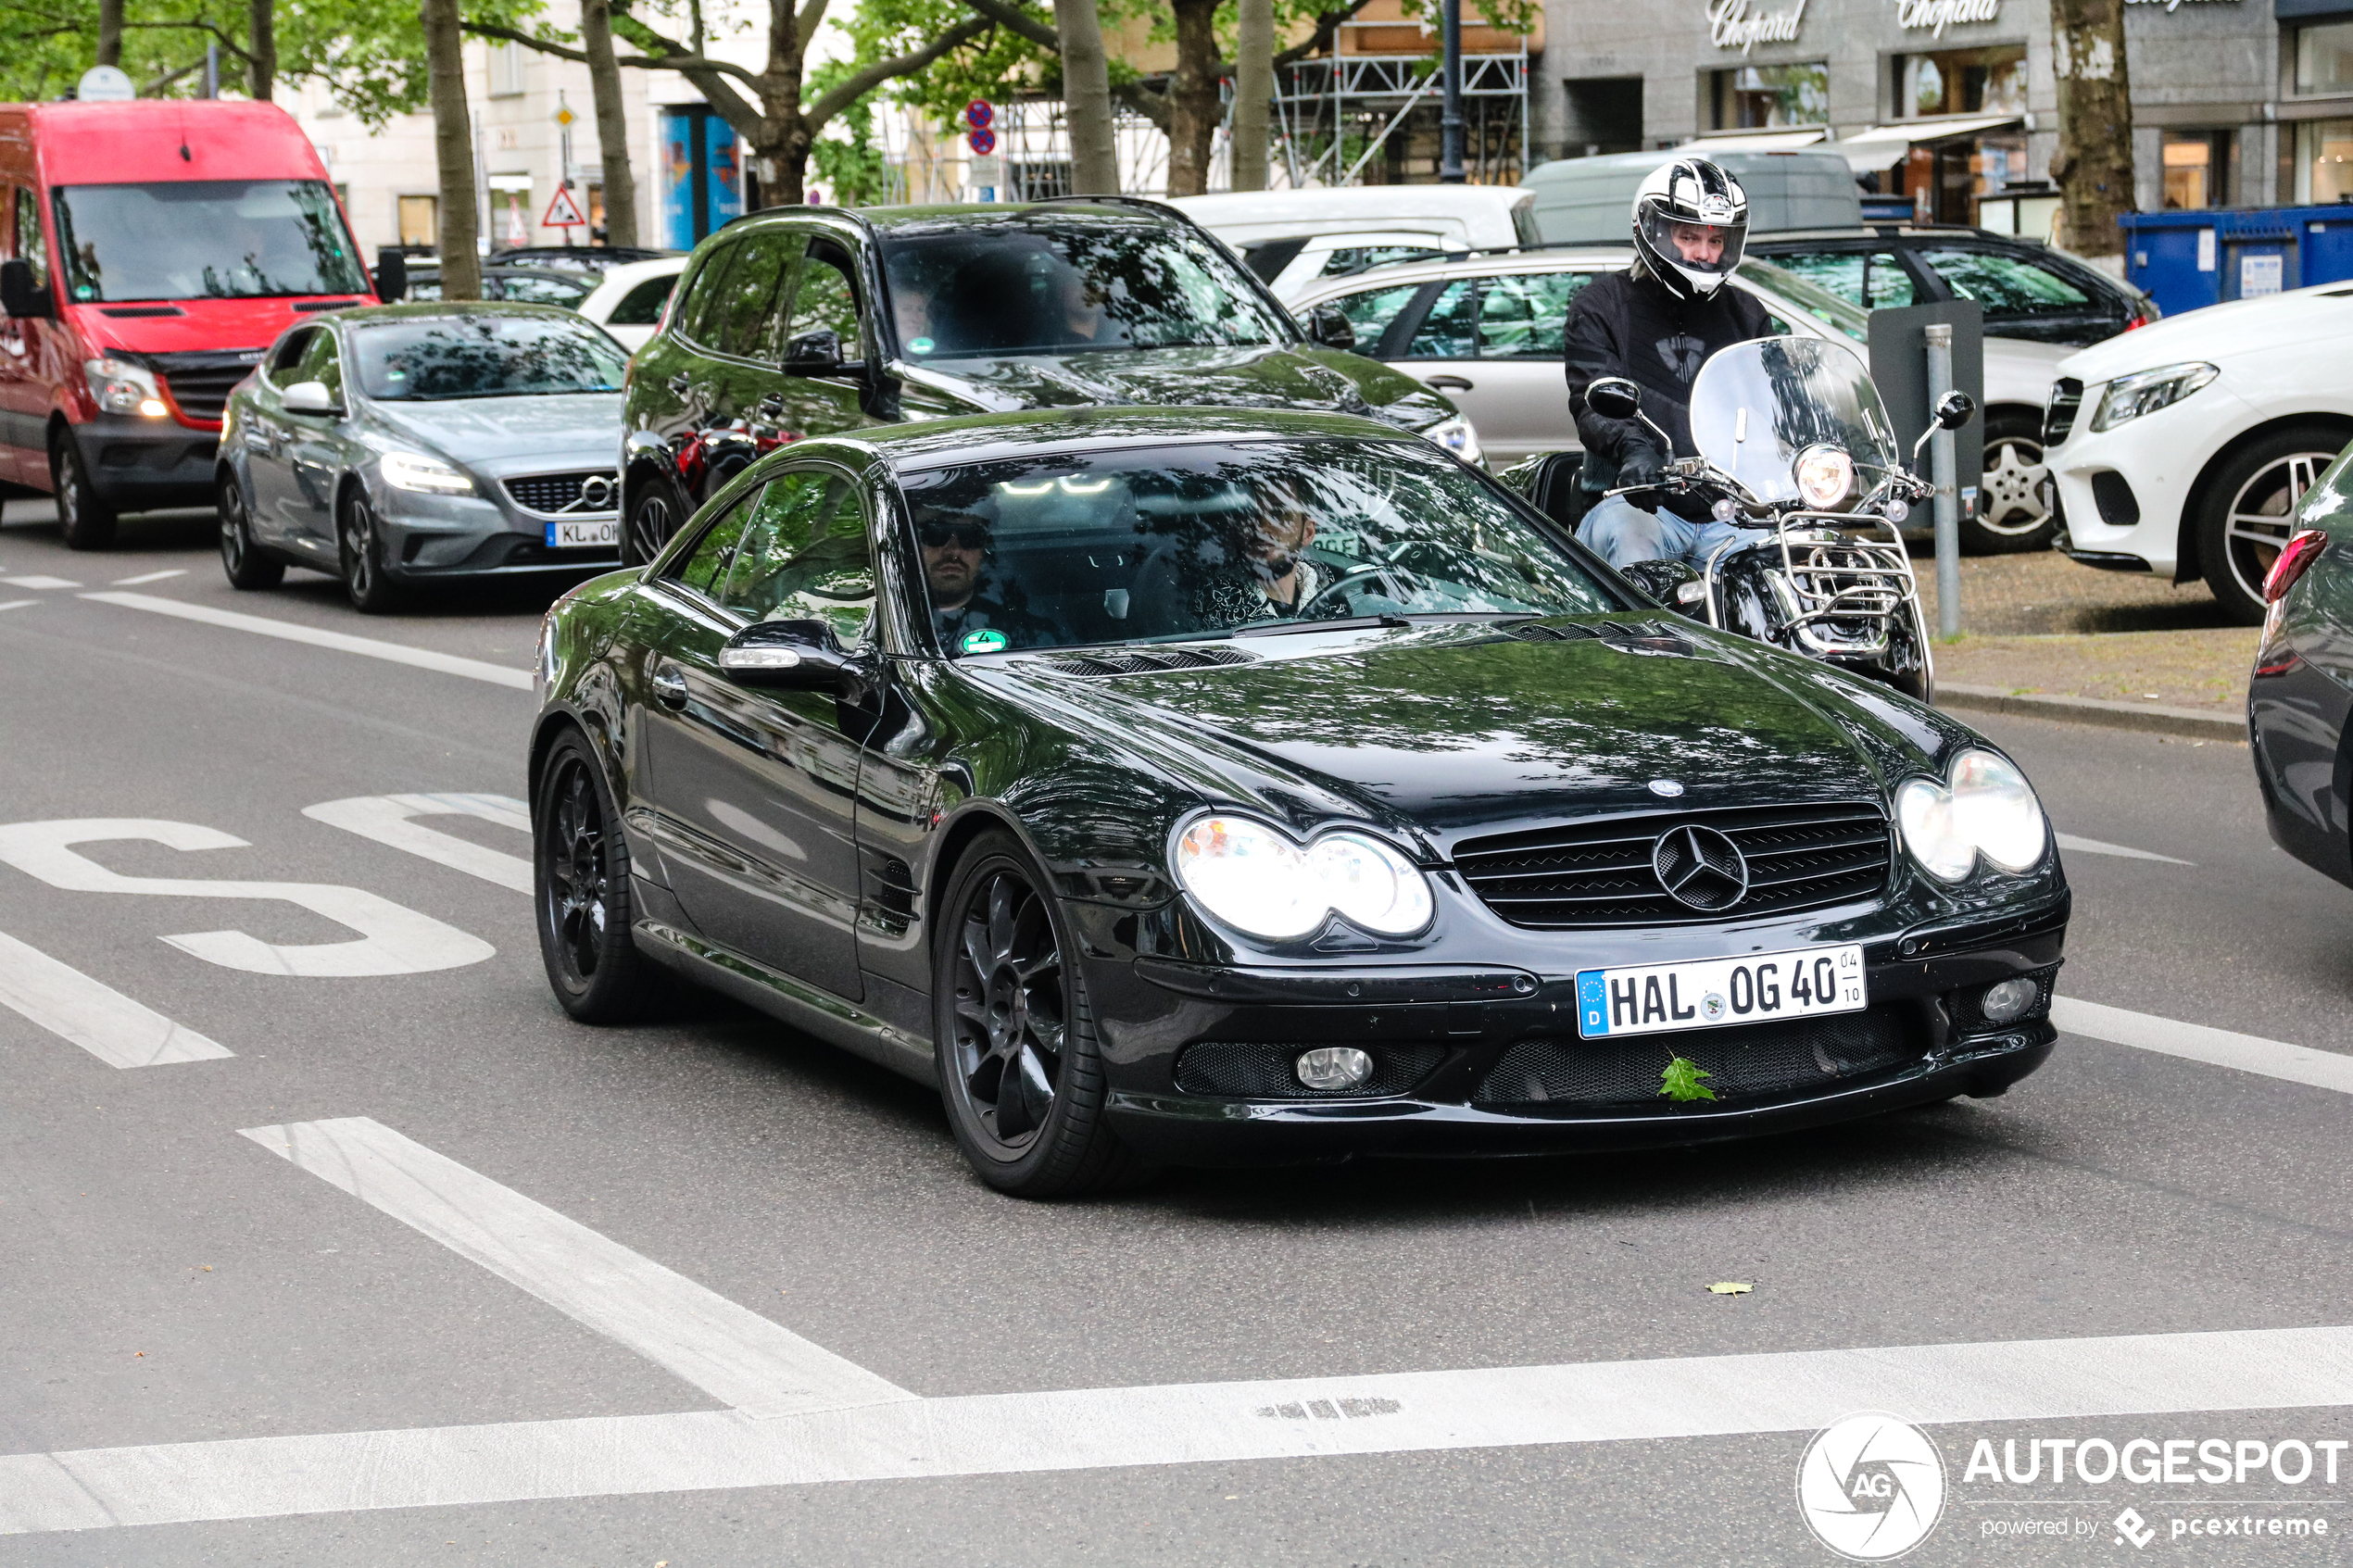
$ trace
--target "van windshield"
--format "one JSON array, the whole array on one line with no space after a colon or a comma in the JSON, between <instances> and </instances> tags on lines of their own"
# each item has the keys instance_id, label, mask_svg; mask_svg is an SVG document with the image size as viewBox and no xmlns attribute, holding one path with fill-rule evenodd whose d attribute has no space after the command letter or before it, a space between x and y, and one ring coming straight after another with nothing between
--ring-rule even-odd
<instances>
[{"instance_id":1,"label":"van windshield","mask_svg":"<svg viewBox=\"0 0 2353 1568\"><path fill-rule=\"evenodd\" d=\"M72 186L57 190L54 206L69 296L75 302L353 295L370 293L370 283L329 186L314 181L257 180Z\"/></svg>"}]
</instances>

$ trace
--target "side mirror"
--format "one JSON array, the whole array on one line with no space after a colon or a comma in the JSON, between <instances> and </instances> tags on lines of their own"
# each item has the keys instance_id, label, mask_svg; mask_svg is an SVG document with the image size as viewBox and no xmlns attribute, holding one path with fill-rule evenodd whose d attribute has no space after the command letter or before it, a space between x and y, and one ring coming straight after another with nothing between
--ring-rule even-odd
<instances>
[{"instance_id":1,"label":"side mirror","mask_svg":"<svg viewBox=\"0 0 2353 1568\"><path fill-rule=\"evenodd\" d=\"M1305 327L1306 334L1311 341L1319 346L1339 351L1354 351L1357 341L1353 325L1336 305L1325 302L1311 308Z\"/></svg>"},{"instance_id":2,"label":"side mirror","mask_svg":"<svg viewBox=\"0 0 2353 1568\"><path fill-rule=\"evenodd\" d=\"M1631 563L1618 569L1620 573L1650 596L1667 607L1682 611L1705 599L1706 590L1698 571L1686 562L1679 559L1655 559Z\"/></svg>"},{"instance_id":3,"label":"side mirror","mask_svg":"<svg viewBox=\"0 0 2353 1568\"><path fill-rule=\"evenodd\" d=\"M1592 381L1585 389L1585 399L1589 407L1602 417L1614 420L1631 420L1639 414L1641 407L1640 386L1629 379L1617 377L1604 377Z\"/></svg>"},{"instance_id":4,"label":"side mirror","mask_svg":"<svg viewBox=\"0 0 2353 1568\"><path fill-rule=\"evenodd\" d=\"M1934 411L1933 417L1938 427L1949 431L1957 430L1969 422L1975 413L1977 407L1975 400L1964 392L1957 390L1948 393L1939 402Z\"/></svg>"},{"instance_id":5,"label":"side mirror","mask_svg":"<svg viewBox=\"0 0 2353 1568\"><path fill-rule=\"evenodd\" d=\"M315 415L341 415L345 410L322 382L312 381L295 383L284 390L281 398L282 407L287 413Z\"/></svg>"},{"instance_id":6,"label":"side mirror","mask_svg":"<svg viewBox=\"0 0 2353 1568\"><path fill-rule=\"evenodd\" d=\"M52 319L56 313L53 300L48 290L37 281L30 261L19 257L0 262L0 311L13 319Z\"/></svg>"},{"instance_id":7,"label":"side mirror","mask_svg":"<svg viewBox=\"0 0 2353 1568\"><path fill-rule=\"evenodd\" d=\"M781 366L784 374L798 376L830 376L843 373L846 368L837 333L829 329L820 329L794 336L786 344Z\"/></svg>"},{"instance_id":8,"label":"side mirror","mask_svg":"<svg viewBox=\"0 0 2353 1568\"><path fill-rule=\"evenodd\" d=\"M384 304L396 303L407 295L409 284L406 251L396 246L384 246L380 249L374 282L378 299Z\"/></svg>"},{"instance_id":9,"label":"side mirror","mask_svg":"<svg viewBox=\"0 0 2353 1568\"><path fill-rule=\"evenodd\" d=\"M757 622L732 637L718 652L719 670L736 684L756 688L838 692L854 661L823 622L812 619Z\"/></svg>"}]
</instances>

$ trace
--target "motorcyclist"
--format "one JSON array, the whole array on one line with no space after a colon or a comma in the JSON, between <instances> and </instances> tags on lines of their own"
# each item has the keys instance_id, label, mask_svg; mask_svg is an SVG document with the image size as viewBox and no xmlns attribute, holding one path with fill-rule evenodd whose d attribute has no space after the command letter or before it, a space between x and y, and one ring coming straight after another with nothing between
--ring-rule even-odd
<instances>
[{"instance_id":1,"label":"motorcyclist","mask_svg":"<svg viewBox=\"0 0 2353 1568\"><path fill-rule=\"evenodd\" d=\"M1692 383L1708 357L1728 345L1769 334L1766 310L1754 297L1726 284L1742 259L1748 218L1745 192L1723 169L1703 157L1680 157L1644 179L1632 204L1631 223L1637 260L1627 271L1599 277L1577 295L1567 318L1565 356L1570 403L1585 454L1579 483L1590 493L1654 481L1671 456L1695 456L1688 416ZM1686 505L1691 516L1637 507L1623 497L1606 495L1585 515L1579 537L1616 567L1656 558L1680 558L1701 568L1718 547L1751 533L1713 519L1699 502ZM1591 382L1606 375L1632 379L1642 390L1642 411L1672 439L1673 452L1662 448L1657 434L1640 420L1607 420L1588 407L1584 394Z\"/></svg>"}]
</instances>

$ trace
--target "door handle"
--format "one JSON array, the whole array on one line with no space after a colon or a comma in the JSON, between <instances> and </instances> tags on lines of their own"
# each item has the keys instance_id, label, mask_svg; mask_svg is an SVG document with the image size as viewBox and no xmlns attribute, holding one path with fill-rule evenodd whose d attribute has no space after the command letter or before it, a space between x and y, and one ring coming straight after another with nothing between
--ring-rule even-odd
<instances>
[{"instance_id":1,"label":"door handle","mask_svg":"<svg viewBox=\"0 0 2353 1568\"><path fill-rule=\"evenodd\" d=\"M1434 389L1466 392L1474 390L1474 383L1463 377L1450 374L1441 374L1428 377L1425 383Z\"/></svg>"},{"instance_id":2,"label":"door handle","mask_svg":"<svg viewBox=\"0 0 2353 1568\"><path fill-rule=\"evenodd\" d=\"M673 375L667 383L668 389L675 395L684 396L691 390L692 384L691 377L686 372L682 371Z\"/></svg>"},{"instance_id":3,"label":"door handle","mask_svg":"<svg viewBox=\"0 0 2353 1568\"><path fill-rule=\"evenodd\" d=\"M649 683L655 699L663 706L673 709L682 709L687 700L688 691L684 676L673 667L664 667L654 673Z\"/></svg>"}]
</instances>

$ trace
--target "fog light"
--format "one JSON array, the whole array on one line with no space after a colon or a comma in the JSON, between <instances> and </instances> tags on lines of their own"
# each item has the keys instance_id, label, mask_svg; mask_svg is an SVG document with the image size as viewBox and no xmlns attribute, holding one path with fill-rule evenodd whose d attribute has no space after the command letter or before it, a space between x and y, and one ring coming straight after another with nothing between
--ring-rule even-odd
<instances>
[{"instance_id":1,"label":"fog light","mask_svg":"<svg viewBox=\"0 0 2353 1568\"><path fill-rule=\"evenodd\" d=\"M1294 1068L1300 1083L1312 1089L1328 1091L1356 1088L1370 1080L1374 1061L1365 1050L1349 1047L1326 1047L1308 1050L1299 1055Z\"/></svg>"},{"instance_id":2,"label":"fog light","mask_svg":"<svg viewBox=\"0 0 2353 1568\"><path fill-rule=\"evenodd\" d=\"M2039 998L2038 983L2032 978L2012 978L1989 986L1982 995L1980 1004L1982 1014L1989 1022L1999 1023L2012 1022L2026 1013Z\"/></svg>"}]
</instances>

